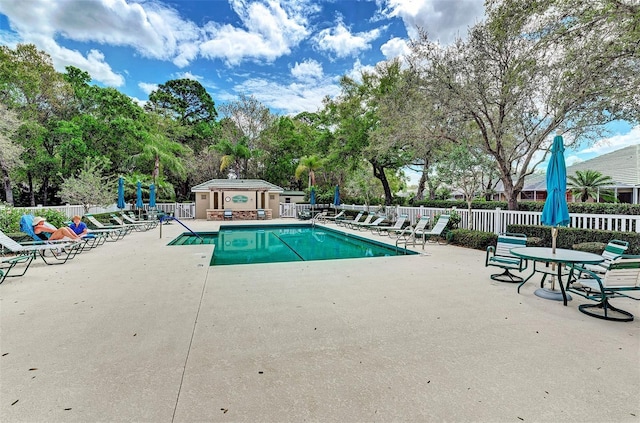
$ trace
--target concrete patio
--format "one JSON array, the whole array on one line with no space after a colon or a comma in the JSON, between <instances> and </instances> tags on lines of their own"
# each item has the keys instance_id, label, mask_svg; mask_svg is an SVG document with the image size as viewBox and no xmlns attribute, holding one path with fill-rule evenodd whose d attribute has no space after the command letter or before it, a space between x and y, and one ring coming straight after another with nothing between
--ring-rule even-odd
<instances>
[{"instance_id":1,"label":"concrete patio","mask_svg":"<svg viewBox=\"0 0 640 423\"><path fill-rule=\"evenodd\" d=\"M589 317L576 310L585 300L576 298L567 305L533 296L538 282L525 285L518 296L515 285L490 281L489 275L497 270L484 268L484 252L452 246L427 245L424 255L364 259L209 267L212 245L166 246L185 229L175 223L147 232L134 234L81 255L63 266L45 266L39 258L22 278L9 278L0 287L1 338L0 353L0 422L391 422L451 421L456 422L639 422L640 414L640 302L618 298L614 304L637 315L632 323L613 323ZM195 231L216 231L221 222L187 221ZM358 234L378 240L386 238L362 232Z\"/></svg>"}]
</instances>

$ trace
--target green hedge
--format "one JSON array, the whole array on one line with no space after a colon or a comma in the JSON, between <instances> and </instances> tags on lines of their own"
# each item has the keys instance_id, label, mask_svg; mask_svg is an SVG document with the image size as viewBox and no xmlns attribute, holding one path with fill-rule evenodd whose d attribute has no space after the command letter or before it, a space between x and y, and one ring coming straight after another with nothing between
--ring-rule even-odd
<instances>
[{"instance_id":1,"label":"green hedge","mask_svg":"<svg viewBox=\"0 0 640 423\"><path fill-rule=\"evenodd\" d=\"M450 244L481 250L486 250L487 247L492 245L495 246L497 242L497 235L487 232L478 231L463 229L453 229L447 234L447 238Z\"/></svg>"},{"instance_id":2,"label":"green hedge","mask_svg":"<svg viewBox=\"0 0 640 423\"><path fill-rule=\"evenodd\" d=\"M560 227L557 240L557 247L560 248L572 249L573 245L590 242L608 243L611 239L616 239L629 242L628 254L640 254L640 233L630 232L623 232L599 230L568 228ZM507 232L514 232L523 233L530 237L538 237L542 239L542 246L551 247L552 240L551 227L535 225L507 225Z\"/></svg>"}]
</instances>

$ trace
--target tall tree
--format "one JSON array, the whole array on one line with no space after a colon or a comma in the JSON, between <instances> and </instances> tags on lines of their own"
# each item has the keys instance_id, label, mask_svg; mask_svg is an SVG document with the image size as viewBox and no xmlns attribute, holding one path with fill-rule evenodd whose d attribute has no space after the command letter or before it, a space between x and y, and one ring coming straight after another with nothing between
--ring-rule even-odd
<instances>
[{"instance_id":1,"label":"tall tree","mask_svg":"<svg viewBox=\"0 0 640 423\"><path fill-rule=\"evenodd\" d=\"M439 94L442 100L442 107L457 119L470 122L479 134L480 145L486 153L493 157L500 175L510 209L517 209L517 197L523 186L524 180L545 157L539 157L537 153L548 149L553 132L570 133L566 140L570 143L599 138L603 132L603 125L620 116L608 111L613 82L603 76L612 70L595 57L589 60L564 60L565 44L526 33L521 21L513 19L509 9L488 8L488 21L472 28L467 41L458 40L455 44L446 48L430 41L424 35L414 46L413 68L423 75L422 89L434 98Z\"/></svg>"}]
</instances>

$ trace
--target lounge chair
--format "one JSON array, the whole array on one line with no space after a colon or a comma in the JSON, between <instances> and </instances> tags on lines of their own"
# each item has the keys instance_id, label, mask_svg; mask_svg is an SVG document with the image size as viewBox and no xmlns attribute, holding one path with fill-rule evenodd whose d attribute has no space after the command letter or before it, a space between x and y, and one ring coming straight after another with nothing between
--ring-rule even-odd
<instances>
[{"instance_id":1,"label":"lounge chair","mask_svg":"<svg viewBox=\"0 0 640 423\"><path fill-rule=\"evenodd\" d=\"M266 214L264 209L258 209L256 213L257 219L258 220L265 220L266 218Z\"/></svg>"},{"instance_id":2,"label":"lounge chair","mask_svg":"<svg viewBox=\"0 0 640 423\"><path fill-rule=\"evenodd\" d=\"M411 241L415 247L416 241L416 233L423 233L430 221L430 216L422 216L418 221L415 226L408 226L398 232L397 237L396 245L403 242L406 246Z\"/></svg>"},{"instance_id":3,"label":"lounge chair","mask_svg":"<svg viewBox=\"0 0 640 423\"><path fill-rule=\"evenodd\" d=\"M89 214L85 214L84 218L85 217L94 228L92 230L99 231L104 234L108 237L107 241L118 241L131 232L134 228L120 225L105 225L96 219L93 215Z\"/></svg>"},{"instance_id":4,"label":"lounge chair","mask_svg":"<svg viewBox=\"0 0 640 423\"><path fill-rule=\"evenodd\" d=\"M446 244L446 241L442 235L450 219L450 215L440 215L435 225L431 230L427 230L417 231L414 234L415 237L422 237L422 247L424 250L424 246L427 241L431 241L435 238L436 242L441 243L440 241L444 240Z\"/></svg>"},{"instance_id":5,"label":"lounge chair","mask_svg":"<svg viewBox=\"0 0 640 423\"><path fill-rule=\"evenodd\" d=\"M396 219L395 223L391 226L380 226L382 225L372 226L371 229L373 234L392 236L393 235L398 235L402 230L404 225L408 218L408 215L402 214Z\"/></svg>"},{"instance_id":6,"label":"lounge chair","mask_svg":"<svg viewBox=\"0 0 640 423\"><path fill-rule=\"evenodd\" d=\"M27 254L18 255L14 257L3 260L0 263L0 284L2 284L7 277L17 277L22 276L25 274L34 258L35 258L35 252L31 252ZM16 273L9 275L9 274L13 268L20 264L26 264L23 268L21 273Z\"/></svg>"},{"instance_id":7,"label":"lounge chair","mask_svg":"<svg viewBox=\"0 0 640 423\"><path fill-rule=\"evenodd\" d=\"M336 222L339 220L343 219L343 218L345 214L345 210L343 210L334 216L325 216L323 220L327 222Z\"/></svg>"},{"instance_id":8,"label":"lounge chair","mask_svg":"<svg viewBox=\"0 0 640 423\"><path fill-rule=\"evenodd\" d=\"M640 301L640 297L629 296L628 292L635 291L640 292L640 256L622 256L611 263L604 276L586 269L582 271L591 277L584 279L573 278L573 269L570 275L567 285L567 291L581 296L589 300L597 301L597 304L582 304L577 307L581 312L590 316L606 320L621 321L631 321L635 318L632 313L613 307L608 300L618 297L625 297Z\"/></svg>"},{"instance_id":9,"label":"lounge chair","mask_svg":"<svg viewBox=\"0 0 640 423\"><path fill-rule=\"evenodd\" d=\"M134 215L123 212L121 214L124 223L138 224L142 223L146 224L149 229L152 229L158 226L159 222L157 217L150 218L144 219L137 219ZM151 213L153 216L157 216L157 214Z\"/></svg>"},{"instance_id":10,"label":"lounge chair","mask_svg":"<svg viewBox=\"0 0 640 423\"><path fill-rule=\"evenodd\" d=\"M336 224L340 226L342 225L343 226L347 227L349 223L359 222L360 220L364 214L364 213L365 212L361 211L352 220L347 218L338 220L336 220Z\"/></svg>"},{"instance_id":11,"label":"lounge chair","mask_svg":"<svg viewBox=\"0 0 640 423\"><path fill-rule=\"evenodd\" d=\"M351 226L352 229L359 230L367 230L374 227L380 226L381 223L386 220L386 215L379 215L375 220L371 219L372 221L368 222L356 223Z\"/></svg>"},{"instance_id":12,"label":"lounge chair","mask_svg":"<svg viewBox=\"0 0 640 423\"><path fill-rule=\"evenodd\" d=\"M353 229L355 225L368 224L372 221L375 215L375 213L368 213L364 219L363 221L358 221L354 219L353 221L346 222L345 227Z\"/></svg>"},{"instance_id":13,"label":"lounge chair","mask_svg":"<svg viewBox=\"0 0 640 423\"><path fill-rule=\"evenodd\" d=\"M498 267L504 269L504 273L492 274L490 278L500 282L521 283L524 279L521 277L513 274L509 271L514 270L521 272L527 268L528 262L511 254L511 248L526 247L527 235L516 233L505 233L498 236L496 247L491 246L487 247L485 262L485 267L492 266Z\"/></svg>"},{"instance_id":14,"label":"lounge chair","mask_svg":"<svg viewBox=\"0 0 640 423\"><path fill-rule=\"evenodd\" d=\"M110 214L111 218L117 225L122 226L130 226L136 231L141 232L146 231L150 229L150 227L147 223L143 222L132 222L134 223L124 221L124 216L123 214L123 218L121 218L114 214Z\"/></svg>"},{"instance_id":15,"label":"lounge chair","mask_svg":"<svg viewBox=\"0 0 640 423\"><path fill-rule=\"evenodd\" d=\"M226 219L233 220L233 213L231 209L225 209L224 212L223 216L223 220L228 220Z\"/></svg>"},{"instance_id":16,"label":"lounge chair","mask_svg":"<svg viewBox=\"0 0 640 423\"><path fill-rule=\"evenodd\" d=\"M0 245L13 253L18 254L27 255L23 253L31 253L33 254L38 253L43 260L48 265L64 264L68 260L73 258L79 253L83 243L79 242L70 242L52 243L48 241L42 241L30 243L19 243L0 231ZM47 251L51 252L56 261L48 261L45 255Z\"/></svg>"}]
</instances>

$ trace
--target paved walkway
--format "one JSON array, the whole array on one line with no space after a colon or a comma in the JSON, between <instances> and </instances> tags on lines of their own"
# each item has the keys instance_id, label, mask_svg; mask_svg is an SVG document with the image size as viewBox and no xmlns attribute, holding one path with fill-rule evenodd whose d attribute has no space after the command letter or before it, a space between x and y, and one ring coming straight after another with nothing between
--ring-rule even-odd
<instances>
[{"instance_id":1,"label":"paved walkway","mask_svg":"<svg viewBox=\"0 0 640 423\"><path fill-rule=\"evenodd\" d=\"M175 223L153 231L131 235L87 253L62 266L44 266L40 260L21 278L10 279L0 286L1 329L0 362L0 422L112 422L381 422L400 421L565 422L640 421L640 303L622 299L615 303L639 316L632 324L607 322L585 316L576 309L584 300L578 297L567 306L534 296L535 282L524 286L519 296L514 285L492 282L484 265L484 252L451 246L426 245L428 255L314 262L209 267L212 246L166 246L183 228ZM188 221L195 231L217 230L218 222Z\"/></svg>"}]
</instances>

